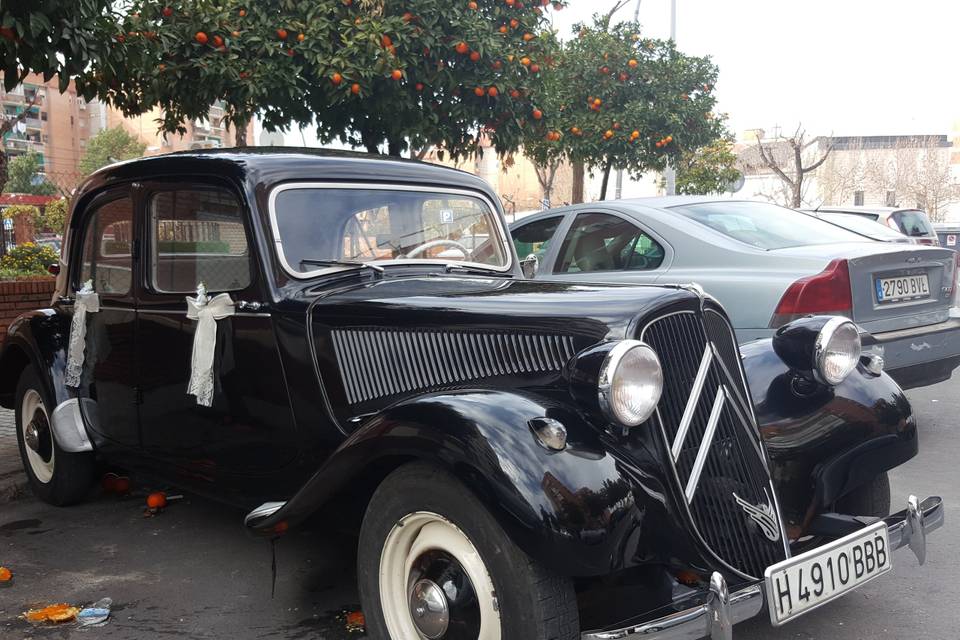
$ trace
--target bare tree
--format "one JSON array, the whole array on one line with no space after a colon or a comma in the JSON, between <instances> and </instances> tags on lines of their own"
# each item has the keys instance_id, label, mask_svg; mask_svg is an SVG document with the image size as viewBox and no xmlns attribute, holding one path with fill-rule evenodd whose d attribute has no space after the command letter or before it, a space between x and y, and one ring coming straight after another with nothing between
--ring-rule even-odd
<instances>
[{"instance_id":1,"label":"bare tree","mask_svg":"<svg viewBox=\"0 0 960 640\"><path fill-rule=\"evenodd\" d=\"M829 205L843 205L853 198L855 192L863 189L876 159L866 149L862 137L847 142L840 148L834 147L834 151L818 170L816 176L820 194L820 204Z\"/></svg>"},{"instance_id":2,"label":"bare tree","mask_svg":"<svg viewBox=\"0 0 960 640\"><path fill-rule=\"evenodd\" d=\"M944 136L912 136L899 138L893 148L868 160L865 165L865 185L867 190L880 193L893 192L895 201L889 204L897 206L915 206L926 211L932 221L940 221L946 216L946 206L960 200L960 186L954 177L950 165L950 146L944 146Z\"/></svg>"},{"instance_id":3,"label":"bare tree","mask_svg":"<svg viewBox=\"0 0 960 640\"><path fill-rule=\"evenodd\" d=\"M777 136L773 141L764 142L758 135L757 142L757 149L763 162L780 180L789 194L789 205L795 208L802 207L805 177L818 168L826 161L832 150L832 146L828 143L823 150L815 149L817 158L808 164L804 164L811 154L807 150L821 142L821 138L817 137L807 140L806 133L800 125L792 137ZM779 154L774 151L774 145L786 147L788 154Z\"/></svg>"},{"instance_id":4,"label":"bare tree","mask_svg":"<svg viewBox=\"0 0 960 640\"><path fill-rule=\"evenodd\" d=\"M552 157L542 164L534 163L534 167L542 192L542 199L548 203L550 203L554 184L558 170L562 163L562 158L558 157Z\"/></svg>"}]
</instances>

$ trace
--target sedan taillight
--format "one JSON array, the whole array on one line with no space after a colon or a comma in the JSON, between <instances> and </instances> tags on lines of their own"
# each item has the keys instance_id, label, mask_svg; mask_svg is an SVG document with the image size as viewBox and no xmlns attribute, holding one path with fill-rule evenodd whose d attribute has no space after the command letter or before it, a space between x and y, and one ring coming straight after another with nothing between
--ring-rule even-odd
<instances>
[{"instance_id":1,"label":"sedan taillight","mask_svg":"<svg viewBox=\"0 0 960 640\"><path fill-rule=\"evenodd\" d=\"M825 269L818 274L800 279L791 284L779 302L770 323L771 328L777 328L795 319L813 314L822 315L841 315L849 317L852 311L852 299L847 259L835 259L829 263Z\"/></svg>"}]
</instances>

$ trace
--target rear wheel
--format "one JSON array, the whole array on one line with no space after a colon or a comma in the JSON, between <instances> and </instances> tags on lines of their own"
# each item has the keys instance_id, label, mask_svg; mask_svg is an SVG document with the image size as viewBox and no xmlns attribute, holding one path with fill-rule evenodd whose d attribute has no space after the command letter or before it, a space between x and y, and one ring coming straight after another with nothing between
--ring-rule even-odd
<instances>
[{"instance_id":1,"label":"rear wheel","mask_svg":"<svg viewBox=\"0 0 960 640\"><path fill-rule=\"evenodd\" d=\"M875 477L872 481L856 489L838 500L836 508L839 513L861 516L884 517L890 515L891 495L888 473L884 472Z\"/></svg>"},{"instance_id":2,"label":"rear wheel","mask_svg":"<svg viewBox=\"0 0 960 640\"><path fill-rule=\"evenodd\" d=\"M34 369L28 366L21 374L16 393L16 422L18 443L22 461L31 488L40 499L51 504L63 506L79 502L87 494L94 477L94 458L92 453L72 453L64 451L57 445L51 425L52 405Z\"/></svg>"},{"instance_id":3,"label":"rear wheel","mask_svg":"<svg viewBox=\"0 0 960 640\"><path fill-rule=\"evenodd\" d=\"M511 640L515 638L534 638L546 640L576 640L579 636L579 621L576 601L571 582L544 569L517 548L479 501L451 475L422 463L402 467L386 478L377 490L368 506L361 530L358 561L358 582L368 630L372 638L401 640Z\"/></svg>"}]
</instances>

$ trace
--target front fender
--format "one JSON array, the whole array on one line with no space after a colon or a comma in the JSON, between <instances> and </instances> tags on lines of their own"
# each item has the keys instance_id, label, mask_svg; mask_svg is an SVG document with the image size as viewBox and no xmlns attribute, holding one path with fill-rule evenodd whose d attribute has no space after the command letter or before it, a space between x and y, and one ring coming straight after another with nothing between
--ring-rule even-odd
<instances>
[{"instance_id":1,"label":"front fender","mask_svg":"<svg viewBox=\"0 0 960 640\"><path fill-rule=\"evenodd\" d=\"M40 379L50 397L54 399L55 406L71 397L63 383L70 327L68 320L52 309L42 309L20 315L8 328L0 354L0 406L13 409L16 389L21 373L26 366L31 365L37 370Z\"/></svg>"},{"instance_id":2,"label":"front fender","mask_svg":"<svg viewBox=\"0 0 960 640\"><path fill-rule=\"evenodd\" d=\"M801 523L833 504L836 500L882 473L912 458L918 451L917 429L911 406L901 388L886 374L875 375L858 366L841 384L833 387L806 383L776 355L770 339L742 344L743 361L758 422L771 463L771 470L781 506L792 522Z\"/></svg>"},{"instance_id":3,"label":"front fender","mask_svg":"<svg viewBox=\"0 0 960 640\"><path fill-rule=\"evenodd\" d=\"M290 525L302 520L382 458L429 460L451 472L479 497L512 540L527 554L559 574L574 576L603 575L650 559L655 553L659 562L696 557L665 502L666 490L658 481L624 460L602 441L604 436L560 404L517 393L486 390L464 390L430 394L389 408L367 422L346 441L293 498L278 511L251 524L254 531L271 532L282 521ZM550 451L538 443L527 422L542 416L561 421L569 432L566 450Z\"/></svg>"}]
</instances>

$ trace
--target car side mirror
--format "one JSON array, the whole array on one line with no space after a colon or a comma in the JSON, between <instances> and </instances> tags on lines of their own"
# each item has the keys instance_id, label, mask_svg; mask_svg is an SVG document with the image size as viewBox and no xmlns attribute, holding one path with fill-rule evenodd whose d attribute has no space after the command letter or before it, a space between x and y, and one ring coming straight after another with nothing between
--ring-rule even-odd
<instances>
[{"instance_id":1,"label":"car side mirror","mask_svg":"<svg viewBox=\"0 0 960 640\"><path fill-rule=\"evenodd\" d=\"M534 278L538 271L540 261L536 254L529 254L525 259L521 261L521 269L525 278Z\"/></svg>"}]
</instances>

